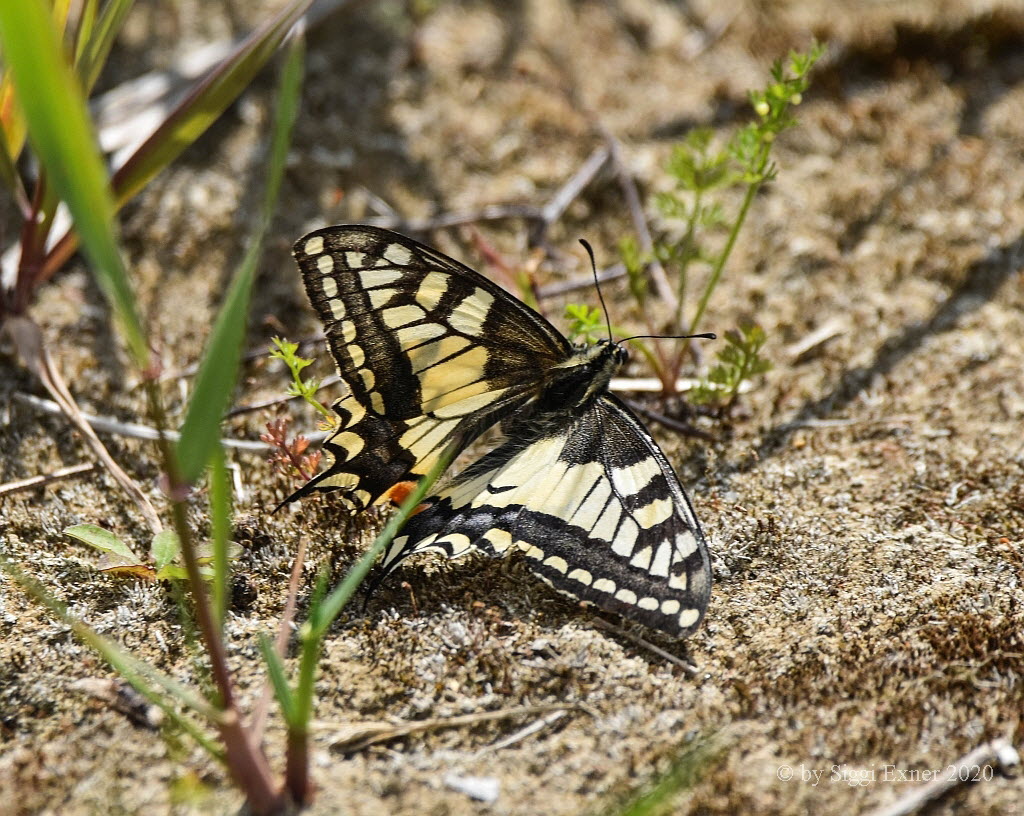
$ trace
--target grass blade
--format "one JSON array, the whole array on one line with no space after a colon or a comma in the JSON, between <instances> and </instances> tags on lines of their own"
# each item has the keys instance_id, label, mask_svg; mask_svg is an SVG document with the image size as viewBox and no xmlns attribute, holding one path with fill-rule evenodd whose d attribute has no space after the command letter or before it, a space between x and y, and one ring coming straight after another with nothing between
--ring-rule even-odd
<instances>
[{"instance_id":1,"label":"grass blade","mask_svg":"<svg viewBox=\"0 0 1024 816\"><path fill-rule=\"evenodd\" d=\"M217 320L198 372L178 443L178 454L184 480L191 483L197 480L219 444L219 430L222 417L227 408L240 364L251 289L263 242L283 176L288 145L301 91L303 47L299 37L291 47L281 76L274 133L272 137L267 186L260 225L238 270Z\"/></svg>"},{"instance_id":2,"label":"grass blade","mask_svg":"<svg viewBox=\"0 0 1024 816\"><path fill-rule=\"evenodd\" d=\"M141 368L148 368L149 350L115 236L114 206L106 174L93 134L80 86L64 60L62 45L47 6L39 0L20 0L16 2L0 2L0 44L28 125L29 135L50 182L69 208L100 286L113 308L133 358Z\"/></svg>"},{"instance_id":3,"label":"grass blade","mask_svg":"<svg viewBox=\"0 0 1024 816\"><path fill-rule=\"evenodd\" d=\"M119 205L131 199L158 173L200 136L241 93L275 52L288 32L311 4L311 0L294 0L240 44L233 53L199 82L168 117L113 176L113 185Z\"/></svg>"},{"instance_id":4,"label":"grass blade","mask_svg":"<svg viewBox=\"0 0 1024 816\"><path fill-rule=\"evenodd\" d=\"M295 715L295 701L288 683L284 665L280 657L275 650L273 642L265 634L261 634L259 641L260 649L267 667L269 677L284 718L289 727L293 724Z\"/></svg>"},{"instance_id":5,"label":"grass blade","mask_svg":"<svg viewBox=\"0 0 1024 816\"><path fill-rule=\"evenodd\" d=\"M123 25L124 20L134 4L134 0L110 0L103 9L96 22L80 32L80 38L76 55L76 69L86 93L90 92L107 60L113 44Z\"/></svg>"},{"instance_id":6,"label":"grass blade","mask_svg":"<svg viewBox=\"0 0 1024 816\"><path fill-rule=\"evenodd\" d=\"M231 517L232 495L228 470L225 461L223 449L219 445L214 448L209 486L210 498L211 534L213 549L213 602L214 612L218 625L223 629L229 598L230 577L229 552L229 541L231 534Z\"/></svg>"}]
</instances>

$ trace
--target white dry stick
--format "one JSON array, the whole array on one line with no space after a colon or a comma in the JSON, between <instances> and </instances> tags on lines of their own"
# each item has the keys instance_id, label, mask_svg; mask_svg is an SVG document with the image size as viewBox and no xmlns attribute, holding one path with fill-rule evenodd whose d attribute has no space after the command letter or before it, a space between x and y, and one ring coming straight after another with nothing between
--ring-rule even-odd
<instances>
[{"instance_id":1,"label":"white dry stick","mask_svg":"<svg viewBox=\"0 0 1024 816\"><path fill-rule=\"evenodd\" d=\"M64 467L52 472L31 477L21 480L0 485L0 496L34 488L48 484L56 481L94 471L98 467L98 463L93 462Z\"/></svg>"},{"instance_id":2,"label":"white dry stick","mask_svg":"<svg viewBox=\"0 0 1024 816\"><path fill-rule=\"evenodd\" d=\"M1007 739L997 739L976 748L946 768L951 772L943 774L941 778L912 789L894 803L874 810L869 816L907 816L917 811L929 802L943 795L957 786L974 778L975 770L992 765L1005 771L1013 769L1020 764L1020 757L1017 751Z\"/></svg>"},{"instance_id":3,"label":"white dry stick","mask_svg":"<svg viewBox=\"0 0 1024 816\"><path fill-rule=\"evenodd\" d=\"M565 710L558 710L550 713L538 719L521 729L477 751L473 758L477 758L488 752L502 749L510 746L542 730L563 718L569 713Z\"/></svg>"},{"instance_id":4,"label":"white dry stick","mask_svg":"<svg viewBox=\"0 0 1024 816\"><path fill-rule=\"evenodd\" d=\"M159 432L154 428L136 423L121 422L112 418L96 416L82 412L81 417L94 430L130 438L149 440L159 439ZM27 394L16 392L14 398L41 411L52 414L63 413L59 405L55 402ZM257 453L265 453L271 450L271 446L261 441L241 440L225 438L220 441L226 447ZM174 431L165 432L166 438L173 442L178 440L180 435ZM326 436L326 434L309 434L310 441L318 441Z\"/></svg>"},{"instance_id":5,"label":"white dry stick","mask_svg":"<svg viewBox=\"0 0 1024 816\"><path fill-rule=\"evenodd\" d=\"M832 318L818 328L784 349L785 353L795 363L806 361L820 350L830 340L846 332L846 321L839 318Z\"/></svg>"}]
</instances>

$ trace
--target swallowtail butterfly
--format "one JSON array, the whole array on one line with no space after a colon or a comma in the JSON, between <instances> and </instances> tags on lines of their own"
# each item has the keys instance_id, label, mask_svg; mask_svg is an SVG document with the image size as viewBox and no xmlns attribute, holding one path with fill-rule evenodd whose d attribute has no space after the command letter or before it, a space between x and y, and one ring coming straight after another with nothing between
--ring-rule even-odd
<instances>
[{"instance_id":1,"label":"swallowtail butterfly","mask_svg":"<svg viewBox=\"0 0 1024 816\"><path fill-rule=\"evenodd\" d=\"M399 503L445 451L455 456L488 428L500 424L504 442L462 471L407 522L381 560L385 575L413 553L435 550L454 558L475 549L493 555L521 549L532 572L559 591L675 636L688 636L699 626L709 600L711 577L707 545L690 503L665 456L634 414L607 389L612 375L626 359L626 349L609 341L573 346L545 318L478 273L435 250L394 232L365 226L334 226L309 233L293 249L311 302L325 325L327 342L350 393L333 404L341 426L325 444L335 461L290 498L336 490L354 513L386 498Z\"/></svg>"}]
</instances>

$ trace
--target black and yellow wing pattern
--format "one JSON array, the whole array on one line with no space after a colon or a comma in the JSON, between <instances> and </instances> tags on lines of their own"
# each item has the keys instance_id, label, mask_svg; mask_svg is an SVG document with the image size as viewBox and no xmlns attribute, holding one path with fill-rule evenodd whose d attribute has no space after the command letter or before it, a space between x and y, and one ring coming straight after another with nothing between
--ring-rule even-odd
<instances>
[{"instance_id":1,"label":"black and yellow wing pattern","mask_svg":"<svg viewBox=\"0 0 1024 816\"><path fill-rule=\"evenodd\" d=\"M293 249L311 302L325 325L327 342L350 393L333 405L341 420L338 430L325 444L335 461L291 498L317 491L338 491L354 512L385 499L399 501L445 452L458 454L486 429L500 424L504 441L458 475L407 522L382 559L385 574L414 552L436 551L454 558L476 549L493 555L521 549L534 573L557 590L673 635L686 636L698 627L708 604L711 576L706 542L688 499L660 449L628 407L608 392L608 381L625 359L625 349L610 342L572 346L546 319L479 274L431 248L385 229L336 225L300 238Z\"/></svg>"}]
</instances>

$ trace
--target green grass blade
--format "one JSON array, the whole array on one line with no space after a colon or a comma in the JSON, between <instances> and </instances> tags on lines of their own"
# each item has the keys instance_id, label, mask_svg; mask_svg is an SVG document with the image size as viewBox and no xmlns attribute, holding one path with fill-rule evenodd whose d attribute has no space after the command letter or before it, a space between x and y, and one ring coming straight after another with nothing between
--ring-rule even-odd
<instances>
[{"instance_id":1,"label":"green grass blade","mask_svg":"<svg viewBox=\"0 0 1024 816\"><path fill-rule=\"evenodd\" d=\"M212 461L212 470L209 483L210 489L211 534L213 549L213 607L218 625L223 629L228 604L231 573L229 561L229 542L231 534L231 515L232 497L230 477L226 464L223 449L219 446L215 446Z\"/></svg>"},{"instance_id":2,"label":"green grass blade","mask_svg":"<svg viewBox=\"0 0 1024 816\"><path fill-rule=\"evenodd\" d=\"M380 554L386 549L398 531L450 464L455 455L453 449L446 449L429 472L420 480L360 560L351 568L341 584L326 597L322 595L322 575L311 598L309 618L300 629L299 636L301 647L297 684L293 697L293 711L289 723L289 742L305 741L312 715L315 692L315 678L322 640L327 630L365 578Z\"/></svg>"},{"instance_id":3,"label":"green grass blade","mask_svg":"<svg viewBox=\"0 0 1024 816\"><path fill-rule=\"evenodd\" d=\"M101 289L112 305L134 361L142 368L148 367L149 351L115 235L114 206L105 170L95 141L82 92L64 59L61 41L53 25L48 6L39 0L19 0L15 2L0 2L0 40L5 62L12 75L18 99L28 124L29 136L51 184L68 206Z\"/></svg>"},{"instance_id":4,"label":"green grass blade","mask_svg":"<svg viewBox=\"0 0 1024 816\"><path fill-rule=\"evenodd\" d=\"M679 756L669 771L655 782L653 786L638 795L622 808L614 811L617 816L669 816L680 811L678 797L691 788L707 773L711 765L717 759L722 748L714 743L714 736L699 741Z\"/></svg>"},{"instance_id":5,"label":"green grass blade","mask_svg":"<svg viewBox=\"0 0 1024 816\"><path fill-rule=\"evenodd\" d=\"M272 138L269 163L272 170L266 187L263 204L263 216L266 221L270 220L278 197L284 173L288 149L301 98L301 94L304 75L305 51L305 37L297 31L290 37L278 87L278 104L276 109L274 130Z\"/></svg>"},{"instance_id":6,"label":"green grass blade","mask_svg":"<svg viewBox=\"0 0 1024 816\"><path fill-rule=\"evenodd\" d=\"M235 275L222 308L219 313L196 378L177 446L177 453L182 477L186 483L196 483L220 443L220 424L235 385L242 351L252 285L261 249L259 242L253 241Z\"/></svg>"},{"instance_id":7,"label":"green grass blade","mask_svg":"<svg viewBox=\"0 0 1024 816\"><path fill-rule=\"evenodd\" d=\"M356 589L363 581L379 555L384 551L409 516L422 501L427 492L445 471L453 458L447 449L432 468L417 484L357 564L351 568L340 585L327 596L321 604L311 605L310 616L311 636L319 640L353 595Z\"/></svg>"},{"instance_id":8,"label":"green grass blade","mask_svg":"<svg viewBox=\"0 0 1024 816\"><path fill-rule=\"evenodd\" d=\"M265 634L261 634L259 640L259 646L267 667L269 677L284 718L287 724L292 725L295 717L295 701L291 690L289 686L284 665L280 657L275 650L273 642Z\"/></svg>"},{"instance_id":9,"label":"green grass blade","mask_svg":"<svg viewBox=\"0 0 1024 816\"><path fill-rule=\"evenodd\" d=\"M294 0L241 43L232 54L198 82L171 114L114 175L113 184L119 205L131 199L158 173L199 137L242 92L275 52L288 32L310 5L312 0Z\"/></svg>"},{"instance_id":10,"label":"green grass blade","mask_svg":"<svg viewBox=\"0 0 1024 816\"><path fill-rule=\"evenodd\" d=\"M79 49L76 55L76 67L82 86L87 93L91 91L108 58L111 49L117 36L121 30L126 16L133 6L134 0L109 0L94 24L80 31Z\"/></svg>"},{"instance_id":11,"label":"green grass blade","mask_svg":"<svg viewBox=\"0 0 1024 816\"><path fill-rule=\"evenodd\" d=\"M184 479L191 483L197 480L219 444L219 429L222 416L227 408L240 364L250 296L256 266L261 253L263 239L283 176L288 144L301 90L301 70L302 50L300 42L293 46L282 72L268 174L267 189L260 225L236 274L217 320L198 373L181 432L178 448L179 461Z\"/></svg>"}]
</instances>

